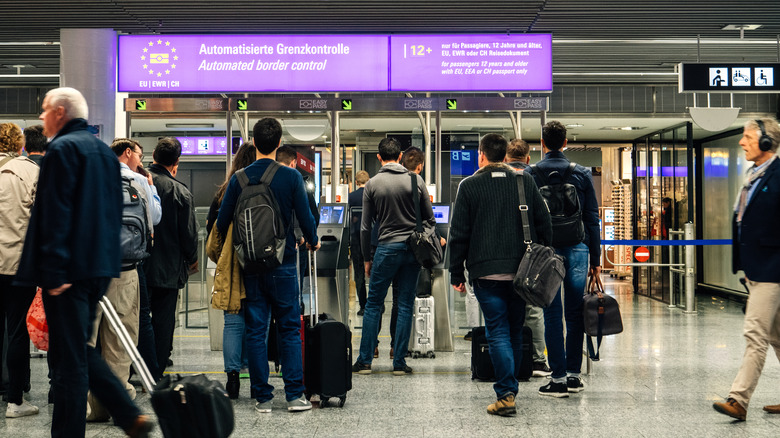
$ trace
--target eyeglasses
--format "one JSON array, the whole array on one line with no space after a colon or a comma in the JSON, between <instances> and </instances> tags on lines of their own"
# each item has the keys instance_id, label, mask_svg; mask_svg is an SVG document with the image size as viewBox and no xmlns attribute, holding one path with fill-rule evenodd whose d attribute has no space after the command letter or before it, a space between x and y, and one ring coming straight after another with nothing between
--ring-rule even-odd
<instances>
[{"instance_id":1,"label":"eyeglasses","mask_svg":"<svg viewBox=\"0 0 780 438\"><path fill-rule=\"evenodd\" d=\"M133 150L133 152L137 154L140 161L143 161L144 155L142 151L137 150Z\"/></svg>"}]
</instances>

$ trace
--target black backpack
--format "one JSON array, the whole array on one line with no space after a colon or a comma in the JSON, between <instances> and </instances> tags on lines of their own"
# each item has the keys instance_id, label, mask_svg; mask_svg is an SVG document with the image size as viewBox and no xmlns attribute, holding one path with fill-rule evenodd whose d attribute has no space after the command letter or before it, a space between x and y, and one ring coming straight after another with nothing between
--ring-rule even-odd
<instances>
[{"instance_id":1,"label":"black backpack","mask_svg":"<svg viewBox=\"0 0 780 438\"><path fill-rule=\"evenodd\" d=\"M250 184L243 168L235 173L242 190L235 207L234 214L233 243L239 263L244 272L252 274L266 272L281 265L285 249L287 232L275 197L270 187L271 182L280 166L277 162L271 162L258 184Z\"/></svg>"},{"instance_id":2,"label":"black backpack","mask_svg":"<svg viewBox=\"0 0 780 438\"><path fill-rule=\"evenodd\" d=\"M538 177L540 193L545 200L551 216L553 234L552 247L562 247L575 245L583 241L585 236L584 225L582 219L582 211L575 186L567 182L571 175L577 163L571 162L565 171L562 177L558 171L553 171L547 174L535 165L531 166L534 175ZM549 181L558 181L553 184Z\"/></svg>"},{"instance_id":3,"label":"black backpack","mask_svg":"<svg viewBox=\"0 0 780 438\"><path fill-rule=\"evenodd\" d=\"M120 233L121 251L123 263L133 263L138 262L148 257L151 244L151 236L147 218L147 207L146 202L141 196L135 182L132 178L122 175L123 206L122 219L122 225Z\"/></svg>"}]
</instances>

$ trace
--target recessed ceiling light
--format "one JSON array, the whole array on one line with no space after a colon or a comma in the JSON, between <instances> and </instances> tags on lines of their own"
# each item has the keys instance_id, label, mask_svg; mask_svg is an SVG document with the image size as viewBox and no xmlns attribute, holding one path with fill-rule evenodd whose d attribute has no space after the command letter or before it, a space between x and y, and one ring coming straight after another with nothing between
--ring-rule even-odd
<instances>
[{"instance_id":1,"label":"recessed ceiling light","mask_svg":"<svg viewBox=\"0 0 780 438\"><path fill-rule=\"evenodd\" d=\"M629 131L646 129L648 127L644 127L620 126L606 126L599 129L602 130L614 130Z\"/></svg>"},{"instance_id":2,"label":"recessed ceiling light","mask_svg":"<svg viewBox=\"0 0 780 438\"><path fill-rule=\"evenodd\" d=\"M214 123L167 123L164 125L168 128L188 129L199 128L214 128Z\"/></svg>"},{"instance_id":3,"label":"recessed ceiling light","mask_svg":"<svg viewBox=\"0 0 780 438\"><path fill-rule=\"evenodd\" d=\"M573 128L584 127L584 125L579 123L571 123L573 124L568 124L564 126L568 128Z\"/></svg>"}]
</instances>

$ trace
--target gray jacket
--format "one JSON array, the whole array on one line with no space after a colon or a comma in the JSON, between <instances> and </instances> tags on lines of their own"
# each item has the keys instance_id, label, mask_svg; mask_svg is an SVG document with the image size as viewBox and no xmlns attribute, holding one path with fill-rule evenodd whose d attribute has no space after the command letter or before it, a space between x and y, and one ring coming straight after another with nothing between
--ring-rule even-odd
<instances>
[{"instance_id":1,"label":"gray jacket","mask_svg":"<svg viewBox=\"0 0 780 438\"><path fill-rule=\"evenodd\" d=\"M362 208L361 237L361 246L364 260L371 260L371 234L374 223L378 228L378 244L398 242L404 242L414 230L416 225L415 209L413 201L411 175L417 178L418 191L420 195L420 209L422 222L425 227L435 227L435 222L430 198L423 179L418 175L411 174L405 167L397 163L390 163L383 166L377 174L366 183L363 196Z\"/></svg>"}]
</instances>

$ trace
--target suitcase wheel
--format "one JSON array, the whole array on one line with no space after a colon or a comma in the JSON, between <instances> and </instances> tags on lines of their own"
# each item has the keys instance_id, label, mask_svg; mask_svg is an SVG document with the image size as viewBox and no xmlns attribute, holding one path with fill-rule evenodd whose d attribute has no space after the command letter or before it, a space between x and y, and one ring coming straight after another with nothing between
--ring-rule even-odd
<instances>
[{"instance_id":1,"label":"suitcase wheel","mask_svg":"<svg viewBox=\"0 0 780 438\"><path fill-rule=\"evenodd\" d=\"M319 405L320 405L320 408L325 408L330 407L329 400L330 399L325 398L321 398Z\"/></svg>"},{"instance_id":2,"label":"suitcase wheel","mask_svg":"<svg viewBox=\"0 0 780 438\"><path fill-rule=\"evenodd\" d=\"M412 352L412 358L415 359L419 358L419 354L418 352L414 352L413 354Z\"/></svg>"},{"instance_id":3,"label":"suitcase wheel","mask_svg":"<svg viewBox=\"0 0 780 438\"><path fill-rule=\"evenodd\" d=\"M431 352L428 352L427 356L432 359L435 358L435 353L433 351L429 351Z\"/></svg>"},{"instance_id":4,"label":"suitcase wheel","mask_svg":"<svg viewBox=\"0 0 780 438\"><path fill-rule=\"evenodd\" d=\"M340 397L339 400L338 407L343 408L345 404L346 400L346 396L342 397Z\"/></svg>"}]
</instances>

